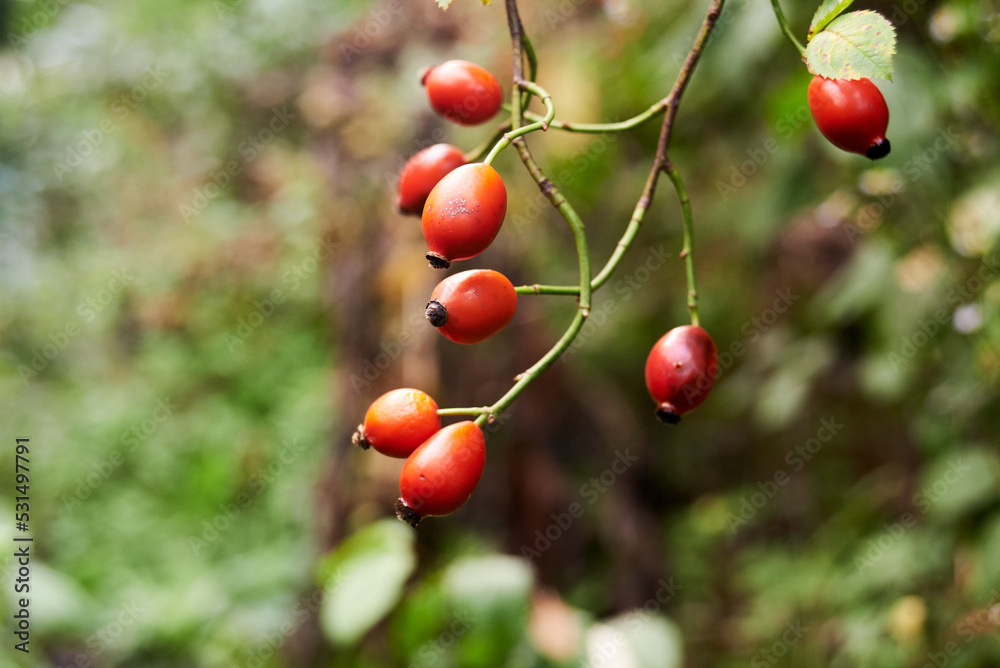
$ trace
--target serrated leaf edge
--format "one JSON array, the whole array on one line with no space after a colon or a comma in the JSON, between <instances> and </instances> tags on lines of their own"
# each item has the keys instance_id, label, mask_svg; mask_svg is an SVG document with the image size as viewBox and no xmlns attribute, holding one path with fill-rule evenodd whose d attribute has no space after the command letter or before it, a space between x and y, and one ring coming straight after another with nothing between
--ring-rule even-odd
<instances>
[{"instance_id":1,"label":"serrated leaf edge","mask_svg":"<svg viewBox=\"0 0 1000 668\"><path fill-rule=\"evenodd\" d=\"M896 47L897 37L895 28L885 16L878 12L871 10L858 10L847 14L842 14L831 20L823 30L812 36L815 37L824 32L830 32L853 46L881 73L883 69L876 64L862 49L834 29L830 31L829 26L835 21L853 16L860 16L870 14L877 15L887 22L891 35L891 43L887 54L890 62L888 70L883 77L848 76L844 77L834 77L839 79L854 80L866 78L884 78L892 83L892 58L896 53ZM814 70L809 61L809 49L814 44L811 37L806 47L805 60L807 70L814 75L827 76Z\"/></svg>"}]
</instances>

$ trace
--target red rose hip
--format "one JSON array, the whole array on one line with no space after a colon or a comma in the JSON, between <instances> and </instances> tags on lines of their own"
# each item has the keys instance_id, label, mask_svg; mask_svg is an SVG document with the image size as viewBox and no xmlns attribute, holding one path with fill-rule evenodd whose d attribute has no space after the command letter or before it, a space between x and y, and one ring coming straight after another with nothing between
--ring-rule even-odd
<instances>
[{"instance_id":1,"label":"red rose hip","mask_svg":"<svg viewBox=\"0 0 1000 668\"><path fill-rule=\"evenodd\" d=\"M655 343L647 359L645 370L646 387L657 405L656 415L663 421L672 424L679 422L681 416L700 405L707 396L713 384L717 371L717 352L713 341L705 330L696 326L689 325L675 328L669 331Z\"/></svg>"},{"instance_id":2,"label":"red rose hip","mask_svg":"<svg viewBox=\"0 0 1000 668\"><path fill-rule=\"evenodd\" d=\"M457 148L447 144L436 144L420 151L412 156L405 164L400 174L397 191L396 204L398 210L405 214L419 215L431 190L444 176L465 163L464 154Z\"/></svg>"},{"instance_id":3,"label":"red rose hip","mask_svg":"<svg viewBox=\"0 0 1000 668\"><path fill-rule=\"evenodd\" d=\"M833 145L845 151L861 154L874 160L884 157L890 153L890 144L885 135L889 119L889 111L883 96L877 87L868 79L849 80L845 79L828 79L817 75L810 82L807 95L809 108L819 130Z\"/></svg>"},{"instance_id":4,"label":"red rose hip","mask_svg":"<svg viewBox=\"0 0 1000 668\"><path fill-rule=\"evenodd\" d=\"M485 464L485 440L481 430L473 421L463 421L443 428L420 446L409 456L404 464L399 476L401 496L395 505L398 518L416 527L423 517L447 515L461 507L470 497L480 480Z\"/></svg>"},{"instance_id":5,"label":"red rose hip","mask_svg":"<svg viewBox=\"0 0 1000 668\"><path fill-rule=\"evenodd\" d=\"M491 270L470 270L453 275L440 282L433 291L425 313L428 320L444 336L455 343L472 344L488 339L505 327L514 316L517 306L517 295L511 282L501 273Z\"/></svg>"},{"instance_id":6,"label":"red rose hip","mask_svg":"<svg viewBox=\"0 0 1000 668\"><path fill-rule=\"evenodd\" d=\"M507 192L501 177L491 166L483 163L472 163L456 168L441 179L428 196L422 213L422 231L429 250L426 256L433 268L448 268L453 261L468 259L477 255L487 248L496 237L504 220L507 206Z\"/></svg>"},{"instance_id":7,"label":"red rose hip","mask_svg":"<svg viewBox=\"0 0 1000 668\"><path fill-rule=\"evenodd\" d=\"M498 80L487 70L476 64L462 60L451 60L425 70L421 80L425 88L430 103L436 112L446 119L461 125L477 125L485 122L494 116L502 106L503 92Z\"/></svg>"},{"instance_id":8,"label":"red rose hip","mask_svg":"<svg viewBox=\"0 0 1000 668\"><path fill-rule=\"evenodd\" d=\"M438 407L433 398L420 390L405 388L393 390L384 394L374 401L367 410L363 424L359 426L352 439L353 443L364 449L371 447L383 454L391 457L406 458L419 446L441 428L440 418L437 413Z\"/></svg>"}]
</instances>

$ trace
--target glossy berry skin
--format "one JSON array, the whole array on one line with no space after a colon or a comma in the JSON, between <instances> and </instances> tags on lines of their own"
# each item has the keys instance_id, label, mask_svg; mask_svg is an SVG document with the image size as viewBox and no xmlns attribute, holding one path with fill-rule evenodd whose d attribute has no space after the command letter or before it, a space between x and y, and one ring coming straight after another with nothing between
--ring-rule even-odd
<instances>
[{"instance_id":1,"label":"glossy berry skin","mask_svg":"<svg viewBox=\"0 0 1000 668\"><path fill-rule=\"evenodd\" d=\"M689 325L675 328L669 331L655 343L647 359L645 370L646 386L657 405L656 415L664 422L676 425L682 415L695 408L704 401L712 387L717 371L717 353L715 345L708 333L700 327Z\"/></svg>"},{"instance_id":2,"label":"glossy berry skin","mask_svg":"<svg viewBox=\"0 0 1000 668\"><path fill-rule=\"evenodd\" d=\"M399 477L401 496L396 503L396 512L400 519L416 527L422 517L447 515L461 507L470 497L480 480L485 464L485 439L481 430L473 421L463 421L445 427L432 436L409 456L403 466Z\"/></svg>"},{"instance_id":3,"label":"glossy berry skin","mask_svg":"<svg viewBox=\"0 0 1000 668\"><path fill-rule=\"evenodd\" d=\"M418 389L402 388L387 392L374 401L368 409L363 424L359 426L352 439L355 444L365 449L372 447L384 455L404 459L441 428L440 418L437 414L438 407L433 398Z\"/></svg>"},{"instance_id":4,"label":"glossy berry skin","mask_svg":"<svg viewBox=\"0 0 1000 668\"><path fill-rule=\"evenodd\" d=\"M502 106L503 92L498 80L487 70L476 64L462 60L451 60L434 67L429 68L423 73L421 81L425 88L430 103L433 109L444 118L457 124L469 126L482 124L494 116Z\"/></svg>"},{"instance_id":5,"label":"glossy berry skin","mask_svg":"<svg viewBox=\"0 0 1000 668\"><path fill-rule=\"evenodd\" d=\"M492 167L483 163L471 163L455 169L442 178L427 197L422 216L422 228L424 237L429 249L427 258L433 268L448 268L452 261L464 260L476 256L488 247L497 235L504 220L507 207L507 192L501 177Z\"/></svg>"},{"instance_id":6,"label":"glossy berry skin","mask_svg":"<svg viewBox=\"0 0 1000 668\"><path fill-rule=\"evenodd\" d=\"M397 191L396 206L401 213L407 214L420 215L428 195L436 184L446 175L456 168L465 164L464 154L457 148L447 144L436 144L420 151L412 156L405 164L400 174Z\"/></svg>"},{"instance_id":7,"label":"glossy berry skin","mask_svg":"<svg viewBox=\"0 0 1000 668\"><path fill-rule=\"evenodd\" d=\"M809 84L807 97L810 110L820 132L835 146L845 151L861 154L874 160L887 156L890 151L890 144L885 136L889 119L888 107L879 89L868 79L849 80L843 79L829 79L816 75Z\"/></svg>"},{"instance_id":8,"label":"glossy berry skin","mask_svg":"<svg viewBox=\"0 0 1000 668\"><path fill-rule=\"evenodd\" d=\"M471 270L452 275L440 282L433 291L425 313L428 320L449 340L462 344L473 344L488 339L505 327L514 316L517 306L517 295L511 282L501 273L491 270Z\"/></svg>"}]
</instances>

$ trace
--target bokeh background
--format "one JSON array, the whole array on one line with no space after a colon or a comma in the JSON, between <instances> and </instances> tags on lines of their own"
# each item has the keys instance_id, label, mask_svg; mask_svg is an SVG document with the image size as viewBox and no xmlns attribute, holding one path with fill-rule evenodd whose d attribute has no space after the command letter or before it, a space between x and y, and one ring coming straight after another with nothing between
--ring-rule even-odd
<instances>
[{"instance_id":1,"label":"bokeh background","mask_svg":"<svg viewBox=\"0 0 1000 668\"><path fill-rule=\"evenodd\" d=\"M720 349L720 375L708 402L673 428L658 423L643 384L644 356L661 333L686 321L679 207L666 180L618 274L595 295L595 312L572 350L528 390L488 436L488 467L473 499L457 513L411 530L391 517L400 462L352 449L349 436L373 398L399 386L424 388L443 406L489 405L556 340L576 308L571 299L525 296L510 327L479 347L451 345L420 318L439 273L427 269L418 222L392 211L393 180L407 156L438 140L472 149L496 127L457 128L431 114L416 74L425 65L459 57L486 65L511 89L504 7L458 0L444 13L430 0L5 1L0 61L0 389L3 399L0 523L4 666L408 666L649 668L683 666L1000 666L1000 142L1000 5L994 0L862 2L890 18L900 31L894 83L878 82L890 105L892 155L876 164L831 148L814 129L804 101L809 75L780 34L767 1L730 0L680 109L672 151L693 199L702 321ZM558 117L585 122L628 118L667 93L705 10L706 2L638 0L543 0L521 4ZM531 135L528 144L585 219L597 266L610 254L641 190L659 130L657 122L618 136ZM545 205L511 150L495 162L510 192L508 219L495 245L461 268L492 267L521 283L574 283L575 254L565 223ZM14 651L14 442L30 437L31 654ZM803 34L816 3L786 3L790 21Z\"/></svg>"}]
</instances>

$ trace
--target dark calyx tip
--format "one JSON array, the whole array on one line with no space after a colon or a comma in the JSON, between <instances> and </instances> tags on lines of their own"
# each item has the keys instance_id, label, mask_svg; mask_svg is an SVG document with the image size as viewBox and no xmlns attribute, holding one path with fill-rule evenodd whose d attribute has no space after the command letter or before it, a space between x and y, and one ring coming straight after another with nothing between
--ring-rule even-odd
<instances>
[{"instance_id":1,"label":"dark calyx tip","mask_svg":"<svg viewBox=\"0 0 1000 668\"><path fill-rule=\"evenodd\" d=\"M413 527L415 529L418 527L422 516L408 506L402 498L399 498L395 503L394 507L397 518Z\"/></svg>"},{"instance_id":2,"label":"dark calyx tip","mask_svg":"<svg viewBox=\"0 0 1000 668\"><path fill-rule=\"evenodd\" d=\"M886 157L890 152L891 146L889 140L883 137L876 140L868 150L867 149L865 156L874 161Z\"/></svg>"},{"instance_id":3,"label":"dark calyx tip","mask_svg":"<svg viewBox=\"0 0 1000 668\"><path fill-rule=\"evenodd\" d=\"M439 327L444 326L447 322L447 309L443 304L436 300L432 300L426 305L425 316L430 323L435 327Z\"/></svg>"},{"instance_id":4,"label":"dark calyx tip","mask_svg":"<svg viewBox=\"0 0 1000 668\"><path fill-rule=\"evenodd\" d=\"M680 422L681 417L674 408L668 405L664 405L657 408L656 415L663 423L670 424L676 424Z\"/></svg>"},{"instance_id":5,"label":"dark calyx tip","mask_svg":"<svg viewBox=\"0 0 1000 668\"><path fill-rule=\"evenodd\" d=\"M450 267L450 261L441 254L434 252L427 252L426 257L429 262L431 267L437 269L446 269Z\"/></svg>"},{"instance_id":6,"label":"dark calyx tip","mask_svg":"<svg viewBox=\"0 0 1000 668\"><path fill-rule=\"evenodd\" d=\"M370 444L367 439L364 432L363 425L359 425L352 436L352 443L363 450L367 450L370 448Z\"/></svg>"}]
</instances>

